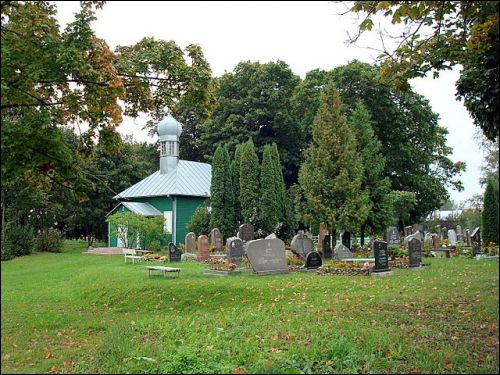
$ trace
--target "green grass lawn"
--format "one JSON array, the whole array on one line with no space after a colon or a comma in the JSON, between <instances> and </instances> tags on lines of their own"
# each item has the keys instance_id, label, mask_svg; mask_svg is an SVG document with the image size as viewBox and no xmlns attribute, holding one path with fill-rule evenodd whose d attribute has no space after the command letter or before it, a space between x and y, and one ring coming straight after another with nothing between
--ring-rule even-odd
<instances>
[{"instance_id":1,"label":"green grass lawn","mask_svg":"<svg viewBox=\"0 0 500 375\"><path fill-rule=\"evenodd\" d=\"M320 276L313 273L297 273L269 276L238 275L225 277L203 275L203 267L194 263L177 263L182 270L180 279L157 277L148 279L144 264L124 264L122 256L94 256L81 254L86 243L66 243L65 253L41 253L1 263L1 373L81 372L90 373L357 373L498 373L499 336L498 325L499 274L498 261L478 261L470 259L425 259L431 265L422 271L394 270L392 277L380 278L361 276Z\"/></svg>"}]
</instances>

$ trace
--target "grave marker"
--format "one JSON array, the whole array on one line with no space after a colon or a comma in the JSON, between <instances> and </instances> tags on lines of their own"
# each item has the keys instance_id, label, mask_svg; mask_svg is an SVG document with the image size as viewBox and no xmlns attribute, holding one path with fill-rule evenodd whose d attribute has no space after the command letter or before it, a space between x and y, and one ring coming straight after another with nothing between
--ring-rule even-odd
<instances>
[{"instance_id":1,"label":"grave marker","mask_svg":"<svg viewBox=\"0 0 500 375\"><path fill-rule=\"evenodd\" d=\"M229 262L229 263L233 263L237 265L241 263L243 259L243 243L241 239L237 237L230 237L229 239L228 237L226 244L227 258Z\"/></svg>"},{"instance_id":2,"label":"grave marker","mask_svg":"<svg viewBox=\"0 0 500 375\"><path fill-rule=\"evenodd\" d=\"M239 226L238 237L244 241L245 242L253 240L254 236L254 229L253 225L249 224L243 224Z\"/></svg>"},{"instance_id":3,"label":"grave marker","mask_svg":"<svg viewBox=\"0 0 500 375\"><path fill-rule=\"evenodd\" d=\"M387 249L387 242L381 241L373 241L373 251L375 259L375 266L374 271L375 273L386 272L390 271L389 264L389 259Z\"/></svg>"},{"instance_id":4,"label":"grave marker","mask_svg":"<svg viewBox=\"0 0 500 375\"><path fill-rule=\"evenodd\" d=\"M193 232L189 232L185 237L185 244L186 252L189 253L196 253L196 238L194 233Z\"/></svg>"},{"instance_id":5,"label":"grave marker","mask_svg":"<svg viewBox=\"0 0 500 375\"><path fill-rule=\"evenodd\" d=\"M284 242L277 238L275 239L262 239L249 241L247 245L246 253L255 274L260 275L279 273L287 273L288 269Z\"/></svg>"},{"instance_id":6,"label":"grave marker","mask_svg":"<svg viewBox=\"0 0 500 375\"><path fill-rule=\"evenodd\" d=\"M198 248L197 257L198 261L204 261L208 259L209 259L210 255L209 254L209 246L208 237L205 235L199 235L197 244Z\"/></svg>"},{"instance_id":7,"label":"grave marker","mask_svg":"<svg viewBox=\"0 0 500 375\"><path fill-rule=\"evenodd\" d=\"M181 255L182 255L181 251L177 248L175 244L171 243L170 242L168 246L169 262L180 262L181 260Z\"/></svg>"},{"instance_id":8,"label":"grave marker","mask_svg":"<svg viewBox=\"0 0 500 375\"><path fill-rule=\"evenodd\" d=\"M215 248L217 252L221 252L223 249L223 241L221 233L219 229L215 228L211 230L210 237L210 246L211 248Z\"/></svg>"},{"instance_id":9,"label":"grave marker","mask_svg":"<svg viewBox=\"0 0 500 375\"><path fill-rule=\"evenodd\" d=\"M392 244L397 245L399 244L400 238L398 230L396 227L389 227L386 232L386 237L388 244Z\"/></svg>"},{"instance_id":10,"label":"grave marker","mask_svg":"<svg viewBox=\"0 0 500 375\"><path fill-rule=\"evenodd\" d=\"M304 268L311 269L316 269L322 266L322 259L318 252L312 251L307 254L305 262Z\"/></svg>"},{"instance_id":11,"label":"grave marker","mask_svg":"<svg viewBox=\"0 0 500 375\"><path fill-rule=\"evenodd\" d=\"M334 249L334 253L333 255L335 260L340 261L344 259L348 259L353 257L353 253L345 246L342 244L338 244Z\"/></svg>"},{"instance_id":12,"label":"grave marker","mask_svg":"<svg viewBox=\"0 0 500 375\"><path fill-rule=\"evenodd\" d=\"M413 238L408 242L409 256L409 267L421 267L422 251L421 240L420 242L417 238Z\"/></svg>"}]
</instances>

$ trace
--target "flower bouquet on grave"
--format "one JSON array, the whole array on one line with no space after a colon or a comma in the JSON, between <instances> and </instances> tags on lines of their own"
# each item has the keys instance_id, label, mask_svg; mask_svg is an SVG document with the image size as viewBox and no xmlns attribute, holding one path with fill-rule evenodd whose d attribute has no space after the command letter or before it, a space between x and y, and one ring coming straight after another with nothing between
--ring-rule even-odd
<instances>
[{"instance_id":1,"label":"flower bouquet on grave","mask_svg":"<svg viewBox=\"0 0 500 375\"><path fill-rule=\"evenodd\" d=\"M228 267L228 271L231 272L235 270L237 266L235 266L237 265L233 263L229 263L227 267Z\"/></svg>"}]
</instances>

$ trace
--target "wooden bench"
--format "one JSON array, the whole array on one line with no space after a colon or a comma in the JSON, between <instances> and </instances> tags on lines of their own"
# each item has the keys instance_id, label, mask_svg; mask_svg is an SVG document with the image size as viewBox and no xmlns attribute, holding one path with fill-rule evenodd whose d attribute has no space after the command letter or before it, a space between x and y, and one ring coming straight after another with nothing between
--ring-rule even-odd
<instances>
[{"instance_id":1,"label":"wooden bench","mask_svg":"<svg viewBox=\"0 0 500 375\"><path fill-rule=\"evenodd\" d=\"M178 278L180 275L180 273L181 269L179 268L170 267L154 266L147 266L146 268L148 271L148 278L150 278L151 272L152 271L159 271L163 272L163 276L166 277L166 274L169 272L176 272Z\"/></svg>"},{"instance_id":2,"label":"wooden bench","mask_svg":"<svg viewBox=\"0 0 500 375\"><path fill-rule=\"evenodd\" d=\"M137 255L137 253L135 249L128 249L124 248L123 247L122 252L124 255L124 259L126 264L127 263L127 259L131 259L133 264L135 263L135 260L141 261L139 260L145 260L144 256Z\"/></svg>"}]
</instances>

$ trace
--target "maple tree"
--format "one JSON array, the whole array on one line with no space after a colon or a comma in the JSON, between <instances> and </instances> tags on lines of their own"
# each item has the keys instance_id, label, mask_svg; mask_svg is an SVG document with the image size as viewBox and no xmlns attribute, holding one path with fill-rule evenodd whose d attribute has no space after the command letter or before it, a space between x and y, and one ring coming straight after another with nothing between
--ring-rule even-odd
<instances>
[{"instance_id":1,"label":"maple tree","mask_svg":"<svg viewBox=\"0 0 500 375\"><path fill-rule=\"evenodd\" d=\"M498 139L500 130L498 101L496 99L499 93L499 1L354 1L348 5L349 11L363 15L357 33L350 37L350 43L356 43L363 32L373 29L375 19L379 15L389 18L393 24L402 26L398 35L394 36L379 29L382 44L379 60L383 62L381 69L382 76L393 80L401 87L409 87L408 78L422 77L431 71L436 78L440 71L449 69L459 64L463 67L457 85L457 98L464 99L464 104L472 116L476 125L481 128L485 136L493 141ZM396 46L392 51L387 41L394 41Z\"/></svg>"},{"instance_id":2,"label":"maple tree","mask_svg":"<svg viewBox=\"0 0 500 375\"><path fill-rule=\"evenodd\" d=\"M103 2L83 2L73 21L62 32L56 19L57 6L50 2L32 2L2 1L1 6L2 70L1 89L2 143L2 184L11 184L21 174L35 179L41 175L68 185L78 185L81 174L78 165L82 162L74 157L59 131L61 127L71 125L85 127L78 146L79 155L88 158L95 148L96 140L110 151L116 151L119 140L116 128L122 121L122 114L136 116L140 112L157 113L167 109L173 111L192 105L203 115L203 107L210 104L211 71L199 46L190 44L184 51L172 41L162 41L146 38L132 46L119 46L114 53L104 40L96 36L90 24L96 18L96 9L103 6Z\"/></svg>"}]
</instances>

